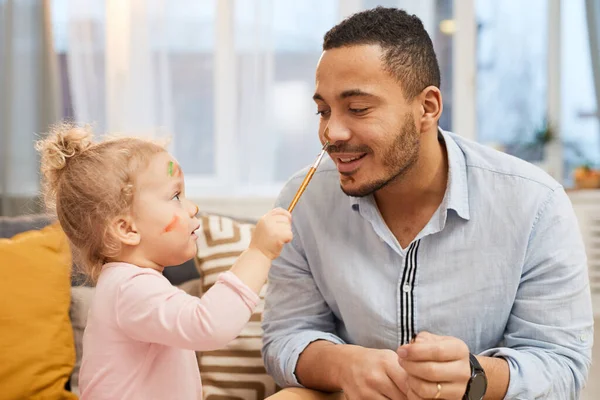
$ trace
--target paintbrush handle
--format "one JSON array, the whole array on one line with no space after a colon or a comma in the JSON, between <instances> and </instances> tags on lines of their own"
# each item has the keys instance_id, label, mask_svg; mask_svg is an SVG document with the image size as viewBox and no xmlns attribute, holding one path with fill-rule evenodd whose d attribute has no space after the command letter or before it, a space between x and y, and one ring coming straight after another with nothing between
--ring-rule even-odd
<instances>
[{"instance_id":1,"label":"paintbrush handle","mask_svg":"<svg viewBox=\"0 0 600 400\"><path fill-rule=\"evenodd\" d=\"M311 167L309 170L296 194L293 199L288 208L288 210L291 214L292 211L295 207L299 199L306 188L309 182L314 174L316 170L316 167Z\"/></svg>"},{"instance_id":2,"label":"paintbrush handle","mask_svg":"<svg viewBox=\"0 0 600 400\"><path fill-rule=\"evenodd\" d=\"M314 163L312 167L310 168L301 185L289 206L287 210L291 213L308 184L313 176L321 161L329 145L329 142L326 142L323 147L320 153Z\"/></svg>"}]
</instances>

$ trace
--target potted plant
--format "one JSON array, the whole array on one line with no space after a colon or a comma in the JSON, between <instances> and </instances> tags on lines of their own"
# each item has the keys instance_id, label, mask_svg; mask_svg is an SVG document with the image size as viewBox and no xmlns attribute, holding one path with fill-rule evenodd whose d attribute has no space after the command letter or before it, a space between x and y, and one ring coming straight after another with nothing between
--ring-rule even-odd
<instances>
[{"instance_id":1,"label":"potted plant","mask_svg":"<svg viewBox=\"0 0 600 400\"><path fill-rule=\"evenodd\" d=\"M573 174L576 189L595 189L600 188L600 170L592 168L590 164L584 164L575 168Z\"/></svg>"}]
</instances>

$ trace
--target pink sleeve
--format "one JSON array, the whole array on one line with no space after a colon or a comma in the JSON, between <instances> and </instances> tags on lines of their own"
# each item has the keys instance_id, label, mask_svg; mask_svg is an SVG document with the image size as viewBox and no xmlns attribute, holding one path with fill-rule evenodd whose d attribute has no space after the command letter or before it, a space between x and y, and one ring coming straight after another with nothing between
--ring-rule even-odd
<instances>
[{"instance_id":1,"label":"pink sleeve","mask_svg":"<svg viewBox=\"0 0 600 400\"><path fill-rule=\"evenodd\" d=\"M126 334L136 340L201 351L207 351L221 348L235 338L246 324L259 300L258 296L231 272L226 272L220 275L216 283L200 298L192 296L173 286L162 276L146 273L136 274L120 285L116 301L117 323Z\"/></svg>"}]
</instances>

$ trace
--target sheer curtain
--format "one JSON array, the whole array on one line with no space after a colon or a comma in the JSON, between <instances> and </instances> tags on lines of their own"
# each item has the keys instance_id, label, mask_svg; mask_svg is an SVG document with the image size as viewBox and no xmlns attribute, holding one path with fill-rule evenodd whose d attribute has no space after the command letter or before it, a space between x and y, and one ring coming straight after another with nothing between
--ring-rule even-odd
<instances>
[{"instance_id":1,"label":"sheer curtain","mask_svg":"<svg viewBox=\"0 0 600 400\"><path fill-rule=\"evenodd\" d=\"M156 136L158 130L173 132L170 74L165 45L165 28L169 16L165 12L166 0L107 0L103 2L95 0L70 0L68 4L68 65L75 120L85 123L93 123L99 132L115 132L145 136Z\"/></svg>"},{"instance_id":2,"label":"sheer curtain","mask_svg":"<svg viewBox=\"0 0 600 400\"><path fill-rule=\"evenodd\" d=\"M212 52L214 37L214 3L185 0L170 2L163 0L55 0L56 6L63 14L58 13L57 18L63 18L69 83L75 120L81 123L91 123L98 133L116 133L140 136L170 138L172 151L176 154L192 176L212 176L214 172L212 100L213 57Z\"/></svg>"},{"instance_id":3,"label":"sheer curtain","mask_svg":"<svg viewBox=\"0 0 600 400\"><path fill-rule=\"evenodd\" d=\"M171 149L182 165L186 174L187 190L193 197L273 197L291 174L313 161L320 148L317 136L318 120L312 98L315 68L320 58L323 34L348 14L378 5L405 6L411 2L404 0L373 1L367 0L304 1L270 0L239 1L231 0L198 1L192 0L54 0L57 8L63 8L68 70L75 119L84 123L93 123L100 132L108 131L153 136L171 136ZM425 14L427 26L435 30L435 0L427 0L428 7L417 7Z\"/></svg>"},{"instance_id":4,"label":"sheer curtain","mask_svg":"<svg viewBox=\"0 0 600 400\"><path fill-rule=\"evenodd\" d=\"M40 204L36 200L38 189L38 158L33 146L38 134L48 130L49 125L58 121L60 112L60 89L58 85L56 62L51 33L49 0L0 0L0 215L12 215L39 211Z\"/></svg>"},{"instance_id":5,"label":"sheer curtain","mask_svg":"<svg viewBox=\"0 0 600 400\"><path fill-rule=\"evenodd\" d=\"M321 42L323 33L338 21L338 11L335 2L323 2L316 0L292 3L274 0L260 0L253 2L236 2L235 6L236 72L238 91L238 114L237 139L240 144L240 172L239 181L251 187L261 186L268 193L269 187L285 181L292 174L312 160L319 150L317 135L318 124L312 99L314 88L314 71L321 53ZM271 192L275 195L277 186Z\"/></svg>"}]
</instances>

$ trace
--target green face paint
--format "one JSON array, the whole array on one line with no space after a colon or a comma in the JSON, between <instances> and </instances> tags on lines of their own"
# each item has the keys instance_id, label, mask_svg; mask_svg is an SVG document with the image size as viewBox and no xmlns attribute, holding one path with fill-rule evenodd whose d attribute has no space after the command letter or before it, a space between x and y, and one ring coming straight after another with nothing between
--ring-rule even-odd
<instances>
[{"instance_id":1,"label":"green face paint","mask_svg":"<svg viewBox=\"0 0 600 400\"><path fill-rule=\"evenodd\" d=\"M168 174L169 176L173 176L173 169L174 163L171 161L169 161L168 168Z\"/></svg>"}]
</instances>

